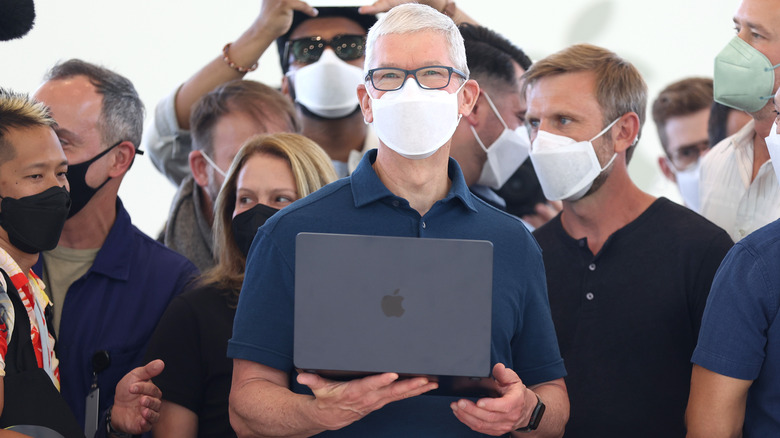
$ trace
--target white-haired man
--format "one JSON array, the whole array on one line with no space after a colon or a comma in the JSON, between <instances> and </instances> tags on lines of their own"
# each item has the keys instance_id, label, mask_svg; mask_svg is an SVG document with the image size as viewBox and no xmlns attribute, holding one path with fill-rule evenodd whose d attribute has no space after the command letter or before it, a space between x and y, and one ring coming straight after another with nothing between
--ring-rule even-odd
<instances>
[{"instance_id":1,"label":"white-haired man","mask_svg":"<svg viewBox=\"0 0 780 438\"><path fill-rule=\"evenodd\" d=\"M339 436L453 436L522 434L526 436L561 436L568 414L568 400L563 378L565 374L550 317L540 250L520 221L485 204L469 192L457 163L449 158L451 137L461 116L469 114L479 94L479 86L469 78L462 38L451 20L428 6L409 4L394 8L369 31L365 67L367 80L358 89L364 119L373 125L381 143L377 151L367 153L354 173L286 209L261 228L250 251L246 276L227 354L235 360L230 401L231 424L240 436L306 436L333 430ZM293 254L296 234L300 231L417 237L434 237L490 240L494 246L492 354L493 376L498 383L500 397L473 399L417 396L437 387L425 377L399 380L397 373L386 373L346 382L334 382L310 373L296 374L292 360L293 288L278 285L292 285L295 266ZM540 405L547 406L543 417L539 418ZM432 102L437 112L422 102Z\"/></svg>"}]
</instances>

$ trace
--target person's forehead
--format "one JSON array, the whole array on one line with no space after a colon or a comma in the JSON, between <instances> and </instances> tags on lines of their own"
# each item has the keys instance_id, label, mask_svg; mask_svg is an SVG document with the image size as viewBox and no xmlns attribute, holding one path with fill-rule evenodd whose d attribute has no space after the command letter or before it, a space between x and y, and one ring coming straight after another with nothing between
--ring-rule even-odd
<instances>
[{"instance_id":1,"label":"person's forehead","mask_svg":"<svg viewBox=\"0 0 780 438\"><path fill-rule=\"evenodd\" d=\"M84 76L76 76L67 78L51 80L44 83L34 94L35 98L49 107L53 118L57 121L60 129L77 132L82 136L89 131L97 128L96 124L102 111L103 98L92 83Z\"/></svg>"},{"instance_id":2,"label":"person's forehead","mask_svg":"<svg viewBox=\"0 0 780 438\"><path fill-rule=\"evenodd\" d=\"M299 24L291 34L289 39L293 40L301 38L319 36L328 39L341 34L348 34L365 35L366 31L360 24L350 19L342 17L324 17L322 18L314 18L306 20Z\"/></svg>"},{"instance_id":3,"label":"person's forehead","mask_svg":"<svg viewBox=\"0 0 780 438\"><path fill-rule=\"evenodd\" d=\"M452 66L453 62L450 58L450 53L447 41L444 35L438 32L424 30L417 32L398 34L387 34L379 36L375 41L374 48L373 65L369 68L380 67L396 67L409 69L432 65Z\"/></svg>"},{"instance_id":4,"label":"person's forehead","mask_svg":"<svg viewBox=\"0 0 780 438\"><path fill-rule=\"evenodd\" d=\"M245 141L254 136L260 134L270 134L280 132L288 132L289 130L286 124L280 118L270 117L260 121L257 115L242 111L236 110L227 113L220 117L214 126L212 136L214 155L214 159L218 161L226 160L231 161Z\"/></svg>"},{"instance_id":5,"label":"person's forehead","mask_svg":"<svg viewBox=\"0 0 780 438\"><path fill-rule=\"evenodd\" d=\"M540 78L530 85L526 96L529 112L536 112L542 110L556 110L562 105L590 112L596 110L598 115L602 113L596 97L596 74L591 71L579 71L548 75Z\"/></svg>"},{"instance_id":6,"label":"person's forehead","mask_svg":"<svg viewBox=\"0 0 780 438\"><path fill-rule=\"evenodd\" d=\"M734 15L733 20L737 25L754 27L765 32L778 33L780 28L780 3L776 0L743 0L739 5Z\"/></svg>"},{"instance_id":7,"label":"person's forehead","mask_svg":"<svg viewBox=\"0 0 780 438\"><path fill-rule=\"evenodd\" d=\"M7 160L8 167L15 168L22 168L36 162L54 161L59 162L66 162L66 158L57 136L52 128L47 126L33 126L35 127L17 128L13 128L9 129L6 138L11 146L14 150L14 158Z\"/></svg>"},{"instance_id":8,"label":"person's forehead","mask_svg":"<svg viewBox=\"0 0 780 438\"><path fill-rule=\"evenodd\" d=\"M668 118L664 126L668 141L667 147L670 152L674 152L681 147L693 145L708 141L708 132L707 132L710 109L705 108L692 113Z\"/></svg>"}]
</instances>

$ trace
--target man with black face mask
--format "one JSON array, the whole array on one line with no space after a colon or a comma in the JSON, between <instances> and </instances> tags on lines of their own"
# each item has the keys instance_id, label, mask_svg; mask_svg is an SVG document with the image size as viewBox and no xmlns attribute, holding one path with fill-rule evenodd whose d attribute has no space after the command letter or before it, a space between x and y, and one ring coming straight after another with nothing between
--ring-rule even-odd
<instances>
[{"instance_id":1,"label":"man with black face mask","mask_svg":"<svg viewBox=\"0 0 780 438\"><path fill-rule=\"evenodd\" d=\"M113 389L120 377L141 363L148 339L171 298L179 293L196 273L196 268L185 258L151 239L133 226L117 194L124 176L133 162L142 131L143 106L131 82L114 72L79 60L70 60L54 66L36 93L36 98L48 106L58 123L55 130L70 165L68 175L73 205L56 248L45 251L34 269L49 286L47 290L55 305L54 325L59 337L63 396L81 424L109 408ZM95 381L101 396L96 400L92 391Z\"/></svg>"},{"instance_id":2,"label":"man with black face mask","mask_svg":"<svg viewBox=\"0 0 780 438\"><path fill-rule=\"evenodd\" d=\"M27 429L16 428L19 432L32 433L48 428L68 437L85 435L60 394L60 372L63 368L55 353L51 316L52 304L45 292L45 285L31 269L41 251L54 249L58 242L71 204L66 176L67 161L54 130L56 125L45 106L22 95L0 89L0 217L0 428L24 425ZM140 433L148 430L159 416L160 392L149 380L162 371L162 361L152 361L148 366L134 370L119 382L111 415L111 431ZM0 436L23 436L1 428ZM98 436L104 436L109 430L105 423ZM87 435L95 437L95 423Z\"/></svg>"}]
</instances>

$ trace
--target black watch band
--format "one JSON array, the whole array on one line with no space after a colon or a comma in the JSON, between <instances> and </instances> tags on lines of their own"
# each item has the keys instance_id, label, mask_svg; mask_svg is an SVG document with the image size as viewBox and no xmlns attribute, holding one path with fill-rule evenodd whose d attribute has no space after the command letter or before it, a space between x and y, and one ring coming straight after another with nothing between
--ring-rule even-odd
<instances>
[{"instance_id":1,"label":"black watch band","mask_svg":"<svg viewBox=\"0 0 780 438\"><path fill-rule=\"evenodd\" d=\"M110 406L107 411L106 416L106 422L107 436L110 438L131 438L135 436L128 433L117 431L113 426L111 422L111 418L112 410L113 406Z\"/></svg>"},{"instance_id":2,"label":"black watch band","mask_svg":"<svg viewBox=\"0 0 780 438\"><path fill-rule=\"evenodd\" d=\"M538 427L545 411L545 406L541 399L539 395L535 393L538 402L533 411L530 418L527 426L520 428L516 429L516 431L521 432L528 432L536 430Z\"/></svg>"}]
</instances>

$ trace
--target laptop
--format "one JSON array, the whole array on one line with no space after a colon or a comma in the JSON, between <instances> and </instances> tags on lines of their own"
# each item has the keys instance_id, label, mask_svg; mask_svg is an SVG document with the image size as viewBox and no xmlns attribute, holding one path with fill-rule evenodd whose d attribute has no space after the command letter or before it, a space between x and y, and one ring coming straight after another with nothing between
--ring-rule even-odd
<instances>
[{"instance_id":1,"label":"laptop","mask_svg":"<svg viewBox=\"0 0 780 438\"><path fill-rule=\"evenodd\" d=\"M299 233L296 239L294 338L294 364L299 370L316 373L331 379L350 379L383 372L395 372L403 377L426 376L439 382L438 395L471 396L492 395L495 389L491 374L490 351L491 339L493 244L487 241L310 233Z\"/></svg>"}]
</instances>

